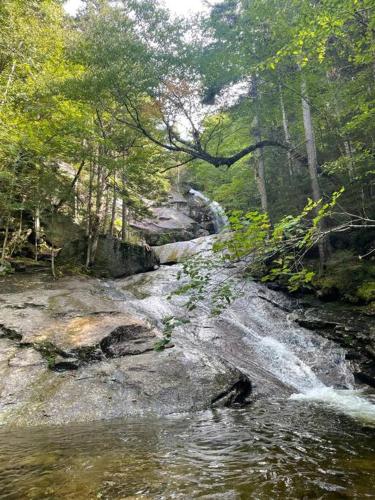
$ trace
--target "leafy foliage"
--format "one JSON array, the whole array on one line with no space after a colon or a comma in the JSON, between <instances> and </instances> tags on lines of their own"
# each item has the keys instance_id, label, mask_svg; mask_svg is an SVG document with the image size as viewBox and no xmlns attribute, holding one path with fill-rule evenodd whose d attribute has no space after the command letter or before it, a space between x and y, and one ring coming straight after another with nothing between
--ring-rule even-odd
<instances>
[{"instance_id":1,"label":"leafy foliage","mask_svg":"<svg viewBox=\"0 0 375 500\"><path fill-rule=\"evenodd\" d=\"M172 335L174 330L178 327L189 323L189 320L185 318L177 318L173 316L168 316L163 318L162 322L163 326L163 338L156 343L154 348L156 352L160 352L166 349L172 340Z\"/></svg>"},{"instance_id":2,"label":"leafy foliage","mask_svg":"<svg viewBox=\"0 0 375 500\"><path fill-rule=\"evenodd\" d=\"M188 295L187 309L192 312L197 306L207 302L207 296L210 296L211 314L218 315L240 294L241 282L240 277L246 276L259 279L264 283L274 281L284 285L293 293L301 288L310 288L317 272L305 265L304 257L316 244L319 239L323 238L319 223L330 216L344 190L343 189L333 194L330 201L324 204L322 200L314 202L310 199L302 212L296 216L286 216L272 227L267 214L252 211L247 213L234 211L229 218L229 232L221 237L213 246L214 256L209 259L200 256L189 259L183 264L183 269L177 278L187 277L188 281L174 293L180 295Z\"/></svg>"}]
</instances>

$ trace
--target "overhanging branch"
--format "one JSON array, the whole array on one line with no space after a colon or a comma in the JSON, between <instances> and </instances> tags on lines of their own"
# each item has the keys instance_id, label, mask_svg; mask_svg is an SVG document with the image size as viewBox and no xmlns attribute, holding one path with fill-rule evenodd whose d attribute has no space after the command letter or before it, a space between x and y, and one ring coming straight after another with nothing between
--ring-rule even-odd
<instances>
[{"instance_id":1,"label":"overhanging branch","mask_svg":"<svg viewBox=\"0 0 375 500\"><path fill-rule=\"evenodd\" d=\"M277 147L289 152L293 158L303 164L307 164L307 158L297 152L295 148L290 145L274 140L263 140L248 146L232 156L217 156L210 154L207 150L202 148L202 144L200 137L196 137L197 131L195 130L194 143L181 138L172 128L168 127L168 137L167 142L160 140L146 128L142 121L137 107L133 104L129 98L121 98L129 118L117 117L117 120L142 134L152 142L162 148L172 152L183 153L189 156L192 160L197 159L205 161L216 167L225 166L229 167L256 150L268 147Z\"/></svg>"}]
</instances>

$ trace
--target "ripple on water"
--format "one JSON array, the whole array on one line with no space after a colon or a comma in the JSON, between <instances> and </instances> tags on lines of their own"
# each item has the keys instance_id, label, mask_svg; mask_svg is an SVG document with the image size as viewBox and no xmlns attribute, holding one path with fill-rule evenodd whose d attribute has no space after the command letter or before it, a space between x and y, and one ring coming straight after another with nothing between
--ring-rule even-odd
<instances>
[{"instance_id":1,"label":"ripple on water","mask_svg":"<svg viewBox=\"0 0 375 500\"><path fill-rule=\"evenodd\" d=\"M331 409L304 401L260 401L245 410L217 410L196 415L184 415L138 421L130 420L64 427L0 431L0 499L7 499L87 499L97 498L110 499L137 498L141 499L198 498L248 499L295 498L373 498L375 430Z\"/></svg>"}]
</instances>

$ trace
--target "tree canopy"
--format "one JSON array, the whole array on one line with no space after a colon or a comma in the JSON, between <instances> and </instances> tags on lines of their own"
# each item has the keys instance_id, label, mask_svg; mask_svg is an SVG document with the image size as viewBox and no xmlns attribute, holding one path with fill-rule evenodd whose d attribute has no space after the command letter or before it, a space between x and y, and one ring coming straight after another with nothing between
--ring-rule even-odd
<instances>
[{"instance_id":1,"label":"tree canopy","mask_svg":"<svg viewBox=\"0 0 375 500\"><path fill-rule=\"evenodd\" d=\"M211 5L208 12L189 19L175 18L157 0L87 0L75 18L67 16L60 0L27 1L5 0L0 5L0 211L3 236L2 261L10 254L9 229L22 231L22 218L34 220L34 238L42 213L67 213L84 225L90 242L87 263L95 259L95 242L101 233L111 233L126 238L126 222L147 212L147 199L163 196L177 167L186 181L193 183L229 210L263 210L274 224L288 214L297 215L311 197L315 203L346 187L340 199L341 211L371 222L374 218L374 135L375 17L373 0L224 0ZM118 218L117 205L122 202L122 217Z\"/></svg>"}]
</instances>

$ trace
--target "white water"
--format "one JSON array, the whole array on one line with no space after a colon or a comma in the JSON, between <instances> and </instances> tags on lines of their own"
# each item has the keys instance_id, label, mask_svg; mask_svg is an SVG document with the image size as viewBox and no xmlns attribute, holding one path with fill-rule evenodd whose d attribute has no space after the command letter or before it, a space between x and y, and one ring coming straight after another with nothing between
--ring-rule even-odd
<instances>
[{"instance_id":1,"label":"white water","mask_svg":"<svg viewBox=\"0 0 375 500\"><path fill-rule=\"evenodd\" d=\"M321 387L323 388L315 388L305 393L299 393L291 396L290 400L301 401L305 400L323 404L335 410L357 419L364 421L368 423L375 424L375 405L363 395L362 391L356 390L337 390L326 386Z\"/></svg>"},{"instance_id":2,"label":"white water","mask_svg":"<svg viewBox=\"0 0 375 500\"><path fill-rule=\"evenodd\" d=\"M279 386L273 382L279 380L281 393L288 395L287 386L293 393L291 400L299 401L303 400L321 404L352 417L375 424L375 406L362 391L353 390L354 380L350 367L345 358L345 351L330 341L291 322L283 311L269 305L259 297L268 293L263 287L254 283L241 281L242 294L222 315L220 319L211 322L209 300L196 311L192 322L199 329L194 333L194 328L190 325L181 329L180 345L195 334L201 344L206 343L204 348L210 352L212 339L219 339L217 347L212 343L212 349L217 349L217 355L226 359L245 373L257 386L257 394L275 394ZM171 301L165 299L176 287L176 277L178 267L172 266L147 275L145 285L139 282L140 276L126 279L138 290L145 293L145 299L130 302L136 311L155 321L167 315L184 316L186 311L183 306L187 297L177 296ZM180 245L189 245L191 255L202 250L209 238L199 238L199 245L193 242L186 242ZM172 250L176 254L176 243L158 248L162 251ZM222 273L216 273L219 282L225 279L226 272L224 268ZM206 199L201 193L195 192L197 196ZM279 298L271 296L277 302Z\"/></svg>"},{"instance_id":3,"label":"white water","mask_svg":"<svg viewBox=\"0 0 375 500\"><path fill-rule=\"evenodd\" d=\"M203 201L208 207L211 213L216 233L220 233L228 224L229 222L224 210L219 203L211 200L202 193L194 189L190 189L189 194Z\"/></svg>"},{"instance_id":4,"label":"white water","mask_svg":"<svg viewBox=\"0 0 375 500\"><path fill-rule=\"evenodd\" d=\"M228 323L241 330L246 334L245 343L253 347L257 354L258 360L263 366L279 380L284 384L303 393L313 389L327 387L318 378L310 367L302 360L285 344L273 337L260 335L253 330L247 327L232 314L228 314L225 318Z\"/></svg>"},{"instance_id":5,"label":"white water","mask_svg":"<svg viewBox=\"0 0 375 500\"><path fill-rule=\"evenodd\" d=\"M289 398L295 401L309 401L322 404L351 417L370 423L375 425L375 404L365 397L362 391L351 388L347 390L340 390L326 385L319 379L310 366L294 353L290 347L273 337L260 335L253 330L245 326L232 314L227 314L225 320L236 328L240 329L246 334L245 342L254 348L258 357L257 362L261 364L273 375L286 385L298 391ZM343 369L347 371L347 383L350 387L351 372L344 364ZM319 350L313 356L319 356Z\"/></svg>"}]
</instances>

